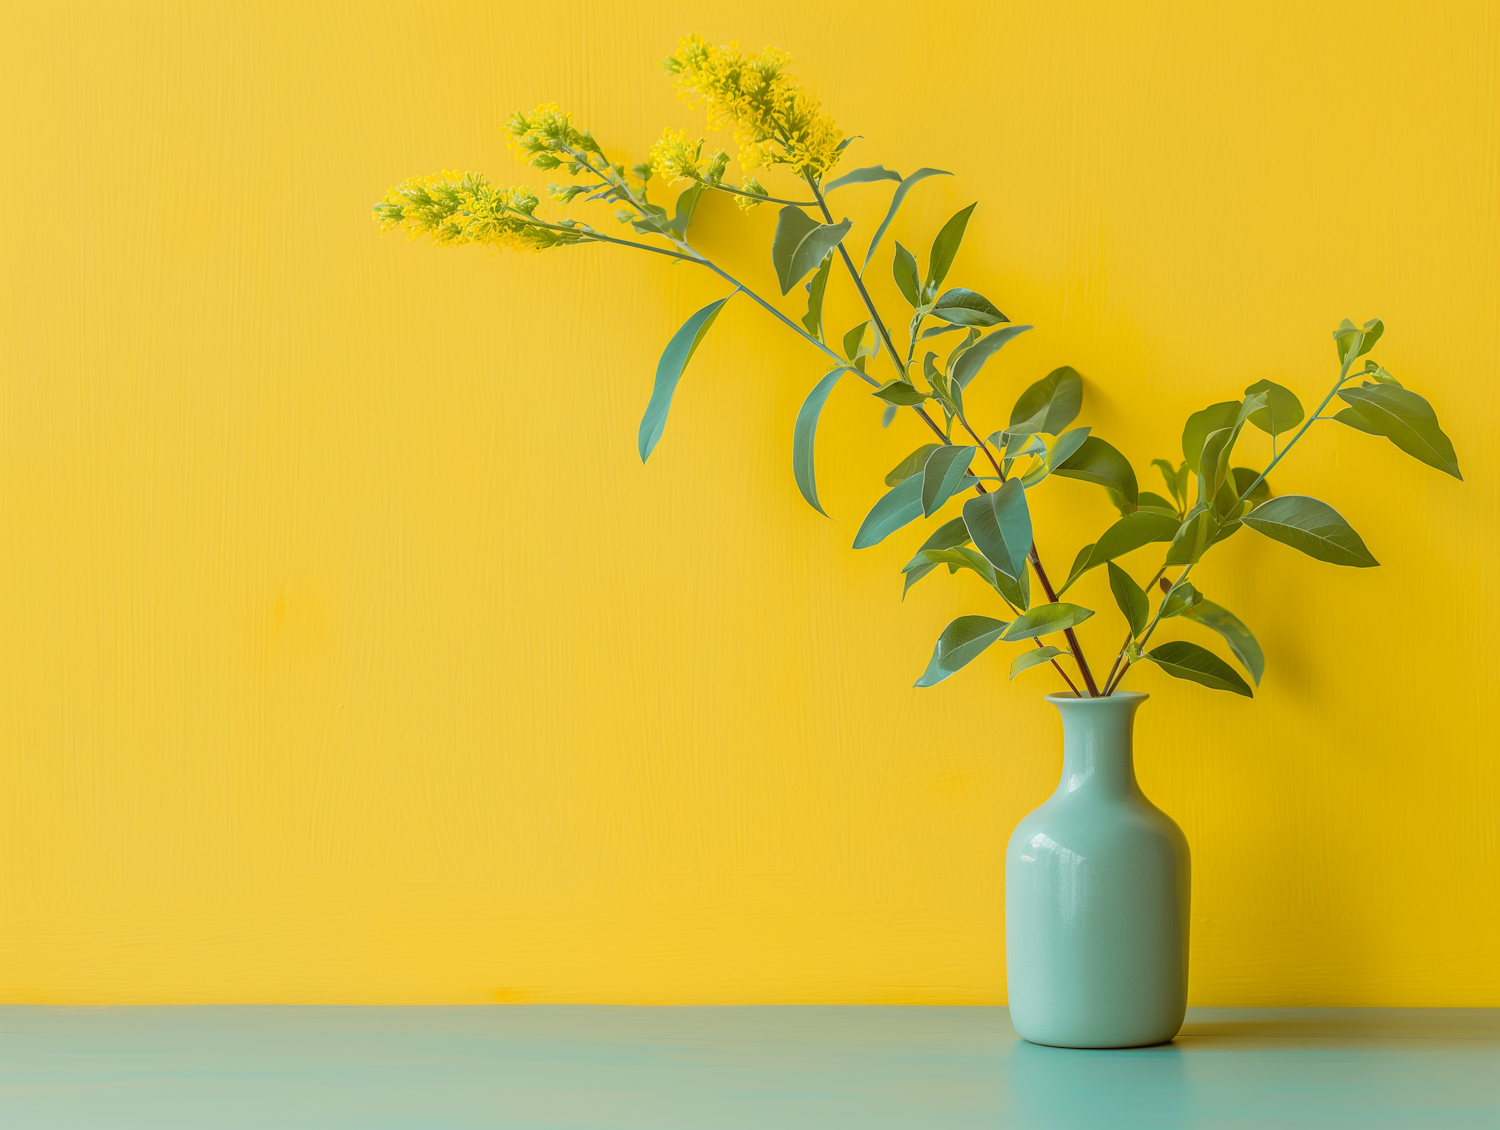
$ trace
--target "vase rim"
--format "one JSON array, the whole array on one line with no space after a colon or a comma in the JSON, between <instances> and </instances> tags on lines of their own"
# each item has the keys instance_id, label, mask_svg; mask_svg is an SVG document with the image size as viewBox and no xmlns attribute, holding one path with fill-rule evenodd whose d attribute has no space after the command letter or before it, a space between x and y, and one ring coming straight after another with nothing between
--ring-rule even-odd
<instances>
[{"instance_id":1,"label":"vase rim","mask_svg":"<svg viewBox=\"0 0 1500 1130\"><path fill-rule=\"evenodd\" d=\"M1137 704L1150 697L1148 693L1134 691L1126 692L1115 691L1111 696L1082 697L1072 692L1058 692L1045 694L1045 700L1056 705L1094 705L1116 703L1127 703Z\"/></svg>"}]
</instances>

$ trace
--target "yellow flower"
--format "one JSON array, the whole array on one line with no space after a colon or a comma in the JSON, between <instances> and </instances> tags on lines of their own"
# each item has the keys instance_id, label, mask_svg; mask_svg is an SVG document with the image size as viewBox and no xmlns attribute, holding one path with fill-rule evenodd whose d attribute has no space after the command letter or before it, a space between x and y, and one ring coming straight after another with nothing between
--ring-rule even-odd
<instances>
[{"instance_id":1,"label":"yellow flower","mask_svg":"<svg viewBox=\"0 0 1500 1130\"><path fill-rule=\"evenodd\" d=\"M741 149L740 162L746 169L781 163L822 176L838 163L841 133L830 116L821 113L820 104L803 91L796 79L784 72L791 56L770 45L757 56L746 56L737 43L722 47L711 46L699 35L689 36L679 41L679 53L664 60L663 67L675 75L678 95L689 105L706 102L711 128L731 128Z\"/></svg>"},{"instance_id":2,"label":"yellow flower","mask_svg":"<svg viewBox=\"0 0 1500 1130\"><path fill-rule=\"evenodd\" d=\"M430 176L413 178L391 189L382 202L374 206L374 215L382 230L400 229L408 232L414 238L427 234L434 243L447 246L479 244L493 248L536 251L584 239L584 232L554 231L530 218L540 200L530 189L493 187L479 174L448 171Z\"/></svg>"},{"instance_id":3,"label":"yellow flower","mask_svg":"<svg viewBox=\"0 0 1500 1130\"><path fill-rule=\"evenodd\" d=\"M653 145L648 159L653 173L675 180L698 179L702 175L699 165L703 143L702 138L689 142L685 130L673 131L667 128L659 140Z\"/></svg>"},{"instance_id":4,"label":"yellow flower","mask_svg":"<svg viewBox=\"0 0 1500 1130\"><path fill-rule=\"evenodd\" d=\"M600 152L588 133L574 128L571 114L560 111L556 103L547 103L529 112L517 111L513 113L508 128L511 138L509 144L520 161L544 169L553 169L574 159L568 150Z\"/></svg>"},{"instance_id":5,"label":"yellow flower","mask_svg":"<svg viewBox=\"0 0 1500 1130\"><path fill-rule=\"evenodd\" d=\"M767 190L753 177L746 177L741 189L742 193L749 193L761 196L769 196ZM743 211L748 211L759 205L761 201L745 195L735 195L733 198L736 205Z\"/></svg>"}]
</instances>

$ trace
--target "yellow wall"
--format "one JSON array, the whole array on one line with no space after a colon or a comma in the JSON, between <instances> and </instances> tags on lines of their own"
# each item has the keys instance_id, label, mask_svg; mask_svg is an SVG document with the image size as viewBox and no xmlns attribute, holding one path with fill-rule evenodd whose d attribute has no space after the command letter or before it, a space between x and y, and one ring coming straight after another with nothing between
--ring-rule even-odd
<instances>
[{"instance_id":1,"label":"yellow wall","mask_svg":"<svg viewBox=\"0 0 1500 1130\"><path fill-rule=\"evenodd\" d=\"M954 275L1037 327L990 365L969 401L995 427L1021 387L1064 362L1087 376L1084 418L1137 463L1173 453L1185 414L1268 376L1315 400L1333 377L1330 331L1340 317L1387 319L1379 357L1436 405L1468 480L1453 481L1374 439L1331 425L1296 451L1274 485L1328 499L1361 531L1383 568L1341 571L1247 533L1215 552L1194 577L1259 632L1270 668L1254 703L1141 672L1140 777L1181 823L1195 852L1192 998L1196 1003L1500 1005L1497 524L1497 16L1493 4L985 4L942 11L895 3L573 3L5 5L0 516L0 1000L38 1002L1003 1002L1002 850L1012 825L1054 786L1061 738L1044 670L1008 685L1000 648L936 690L913 690L937 632L954 614L993 609L974 580L933 576L900 603L898 571L918 534L857 553L847 547L886 470L922 437L910 419L882 434L870 398L841 386L819 436L826 521L798 500L789 471L792 422L821 362L747 303L731 304L688 374L658 452L643 469L634 442L659 350L685 315L724 290L705 274L610 248L500 257L377 237L368 208L392 182L450 166L521 179L498 134L508 110L555 98L632 161L666 124L698 127L654 66L684 31L782 46L869 163L953 170L917 188L892 234L921 249L952 210L981 200ZM1097 488L1059 481L1038 492L1041 549L1058 573L1112 515ZM704 209L700 240L769 289L770 208L746 220L717 200ZM1102 570L1073 592L1102 614L1081 633L1097 654L1118 641ZM868 232L887 192L849 188L837 202ZM856 321L841 288L832 323Z\"/></svg>"}]
</instances>

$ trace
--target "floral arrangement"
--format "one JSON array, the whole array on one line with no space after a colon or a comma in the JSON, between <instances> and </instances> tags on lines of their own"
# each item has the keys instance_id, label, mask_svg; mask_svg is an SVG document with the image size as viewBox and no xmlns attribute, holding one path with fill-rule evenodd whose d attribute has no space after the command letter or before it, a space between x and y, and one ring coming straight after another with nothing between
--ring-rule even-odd
<instances>
[{"instance_id":1,"label":"floral arrangement","mask_svg":"<svg viewBox=\"0 0 1500 1130\"><path fill-rule=\"evenodd\" d=\"M1023 390L1005 426L982 435L965 410L965 394L991 357L1029 325L1014 325L985 295L947 283L975 205L961 209L936 232L924 270L913 252L895 241L890 255L895 284L907 305L903 351L863 281L895 216L914 186L945 171L925 167L905 176L876 164L831 178L850 142L787 70L791 57L771 46L755 56L690 35L663 64L686 103L706 107L709 129L732 131L741 170L784 170L805 200L773 196L752 174L731 185L727 150L670 129L629 172L555 104L512 115L509 145L523 163L572 178L549 188L554 204L605 200L629 235L609 234L575 218L541 218L539 196L525 187L495 187L477 173L446 172L398 184L373 210L379 225L442 244L534 251L592 243L614 244L690 263L719 275L731 291L688 317L662 354L637 441L644 461L661 439L675 389L694 352L729 299L739 294L763 307L830 365L804 401L795 425L792 474L804 499L820 513L813 445L823 404L839 379L863 381L884 405L884 426L900 411L912 412L932 434L885 476L886 488L856 532L855 548L875 545L917 520L939 518L951 502L959 510L927 535L903 569L903 592L942 566L977 573L992 589L1005 616L961 615L942 631L918 686L931 686L959 670L994 643L1031 644L1011 662L1011 678L1034 666L1051 665L1076 695L1109 696L1142 660L1209 688L1252 696L1244 676L1214 651L1186 640L1148 646L1161 621L1179 617L1217 634L1256 684L1263 674L1264 656L1253 634L1233 613L1207 599L1189 578L1206 551L1246 528L1328 563L1359 568L1378 564L1359 536L1329 504L1303 495L1273 495L1268 476L1317 422L1331 420L1387 440L1427 465L1461 479L1454 450L1428 402L1367 356L1384 334L1382 321L1342 322L1333 334L1339 375L1310 417L1294 392L1267 379L1189 416L1182 434L1182 459L1153 459L1166 493L1143 490L1128 459L1088 427L1071 427L1082 407L1082 380L1070 366L1057 369ZM690 228L700 198L711 192L728 193L741 208L781 206L770 255L782 299L802 283L796 318L692 246ZM1060 586L1048 574L1034 544L1028 496L1053 476L1081 480L1104 489L1120 517L1077 554ZM1107 669L1091 667L1073 629L1095 612L1060 599L1082 575L1103 565L1125 626L1123 641ZM889 207L856 266L848 218L836 223L827 198L837 190L894 181ZM823 299L834 275L846 276L869 317L840 335L824 330ZM1261 470L1234 465L1235 446L1246 424L1271 436L1272 457ZM1167 546L1160 569L1142 586L1116 560L1154 542ZM671 185L672 208L649 198L652 182ZM959 334L944 358L938 337Z\"/></svg>"}]
</instances>

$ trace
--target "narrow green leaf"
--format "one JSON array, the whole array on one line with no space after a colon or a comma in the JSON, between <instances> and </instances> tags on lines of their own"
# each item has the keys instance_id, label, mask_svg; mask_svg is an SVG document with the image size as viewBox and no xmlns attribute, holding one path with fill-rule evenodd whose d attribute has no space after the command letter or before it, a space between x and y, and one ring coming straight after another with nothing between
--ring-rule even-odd
<instances>
[{"instance_id":1,"label":"narrow green leaf","mask_svg":"<svg viewBox=\"0 0 1500 1130\"><path fill-rule=\"evenodd\" d=\"M940 635L927 668L915 685L919 687L930 687L942 681L972 661L997 639L1007 626L1005 622L982 616L971 616L958 617L948 625Z\"/></svg>"},{"instance_id":2,"label":"narrow green leaf","mask_svg":"<svg viewBox=\"0 0 1500 1130\"><path fill-rule=\"evenodd\" d=\"M883 180L902 181L900 173L877 166L857 169L841 176L823 186L823 191L825 195L841 187L852 184L869 183Z\"/></svg>"},{"instance_id":3,"label":"narrow green leaf","mask_svg":"<svg viewBox=\"0 0 1500 1130\"><path fill-rule=\"evenodd\" d=\"M1137 480L1128 460L1116 449L1104 440L1090 435L1070 458L1058 466L1053 473L1063 477L1078 479L1102 486L1120 497L1124 503L1123 509L1127 515L1137 508L1139 495Z\"/></svg>"},{"instance_id":4,"label":"narrow green leaf","mask_svg":"<svg viewBox=\"0 0 1500 1130\"><path fill-rule=\"evenodd\" d=\"M943 293L936 299L930 311L932 316L957 325L987 327L1010 321L1007 317L983 296L973 291L962 288L954 288Z\"/></svg>"},{"instance_id":5,"label":"narrow green leaf","mask_svg":"<svg viewBox=\"0 0 1500 1130\"><path fill-rule=\"evenodd\" d=\"M978 202L959 211L947 221L935 239L930 252L927 276L923 289L924 296L929 296L937 293L948 273L959 249L970 217Z\"/></svg>"},{"instance_id":6,"label":"narrow green leaf","mask_svg":"<svg viewBox=\"0 0 1500 1130\"><path fill-rule=\"evenodd\" d=\"M913 585L938 567L935 563L925 563L904 572L905 579L902 594L902 599Z\"/></svg>"},{"instance_id":7,"label":"narrow green leaf","mask_svg":"<svg viewBox=\"0 0 1500 1130\"><path fill-rule=\"evenodd\" d=\"M1250 673L1257 687L1262 678L1265 660L1262 649L1249 629L1236 617L1226 609L1208 600L1202 600L1183 613L1184 618L1200 624L1220 634L1225 640L1234 655Z\"/></svg>"},{"instance_id":8,"label":"narrow green leaf","mask_svg":"<svg viewBox=\"0 0 1500 1130\"><path fill-rule=\"evenodd\" d=\"M835 384L847 370L840 367L829 371L813 388L801 407L794 428L793 465L795 481L804 499L819 513L827 516L818 498L815 477L814 442L821 411Z\"/></svg>"},{"instance_id":9,"label":"narrow green leaf","mask_svg":"<svg viewBox=\"0 0 1500 1130\"><path fill-rule=\"evenodd\" d=\"M918 340L925 340L929 338L952 332L964 330L969 327L957 324L949 324L947 325L928 327L920 333Z\"/></svg>"},{"instance_id":10,"label":"narrow green leaf","mask_svg":"<svg viewBox=\"0 0 1500 1130\"><path fill-rule=\"evenodd\" d=\"M992 355L1016 336L1032 328L1030 325L1007 325L993 331L965 349L956 359L950 362L949 371L961 389L966 389L982 367Z\"/></svg>"},{"instance_id":11,"label":"narrow green leaf","mask_svg":"<svg viewBox=\"0 0 1500 1130\"><path fill-rule=\"evenodd\" d=\"M1019 480L1011 478L997 490L966 501L963 508L963 517L975 546L1001 572L1014 579L1024 574L1032 539L1032 526L1023 487Z\"/></svg>"},{"instance_id":12,"label":"narrow green leaf","mask_svg":"<svg viewBox=\"0 0 1500 1130\"><path fill-rule=\"evenodd\" d=\"M1175 519L1178 513L1176 506L1170 501L1162 496L1149 491L1141 491L1138 497L1138 509L1152 511L1164 514Z\"/></svg>"},{"instance_id":13,"label":"narrow green leaf","mask_svg":"<svg viewBox=\"0 0 1500 1130\"><path fill-rule=\"evenodd\" d=\"M1454 477L1462 480L1452 443L1439 426L1434 412L1428 401L1407 389L1388 384L1377 384L1366 387L1340 389L1339 396L1353 408L1369 429L1390 439L1397 447L1422 462Z\"/></svg>"},{"instance_id":14,"label":"narrow green leaf","mask_svg":"<svg viewBox=\"0 0 1500 1130\"><path fill-rule=\"evenodd\" d=\"M867 320L846 332L842 340L845 357L851 362L857 362L860 358L873 355L878 348L878 339L871 329L871 322Z\"/></svg>"},{"instance_id":15,"label":"narrow green leaf","mask_svg":"<svg viewBox=\"0 0 1500 1130\"><path fill-rule=\"evenodd\" d=\"M865 260L861 267L862 276L874 254L882 238L911 188L925 178L936 175L953 175L947 171L928 168L922 168L902 180L894 192L887 214L876 231L869 246Z\"/></svg>"},{"instance_id":16,"label":"narrow green leaf","mask_svg":"<svg viewBox=\"0 0 1500 1130\"><path fill-rule=\"evenodd\" d=\"M1125 617L1133 637L1139 636L1148 624L1150 617L1149 597L1122 568L1109 561L1108 570L1110 587L1120 610Z\"/></svg>"},{"instance_id":17,"label":"narrow green leaf","mask_svg":"<svg viewBox=\"0 0 1500 1130\"><path fill-rule=\"evenodd\" d=\"M895 406L888 406L883 410L881 424L882 428L888 428L893 421L895 417L897 410Z\"/></svg>"},{"instance_id":18,"label":"narrow green leaf","mask_svg":"<svg viewBox=\"0 0 1500 1130\"><path fill-rule=\"evenodd\" d=\"M1245 388L1245 394L1265 394L1266 406L1250 414L1249 422L1266 433L1276 436L1291 430L1304 419L1304 409L1295 394L1283 386L1267 380L1262 380Z\"/></svg>"},{"instance_id":19,"label":"narrow green leaf","mask_svg":"<svg viewBox=\"0 0 1500 1130\"><path fill-rule=\"evenodd\" d=\"M894 486L922 470L932 452L943 445L929 442L920 446L908 455L886 475L884 481L887 486Z\"/></svg>"},{"instance_id":20,"label":"narrow green leaf","mask_svg":"<svg viewBox=\"0 0 1500 1130\"><path fill-rule=\"evenodd\" d=\"M776 232L773 239L772 256L783 296L821 262L847 233L853 224L847 219L836 225L819 224L796 206L787 205L780 210Z\"/></svg>"},{"instance_id":21,"label":"narrow green leaf","mask_svg":"<svg viewBox=\"0 0 1500 1130\"><path fill-rule=\"evenodd\" d=\"M1378 565L1358 535L1338 513L1326 504L1307 496L1287 495L1266 501L1244 517L1243 523L1265 535L1289 545L1319 560L1352 567L1372 567Z\"/></svg>"},{"instance_id":22,"label":"narrow green leaf","mask_svg":"<svg viewBox=\"0 0 1500 1130\"><path fill-rule=\"evenodd\" d=\"M1144 657L1155 663L1170 675L1214 689L1227 691L1252 698L1254 693L1233 668L1213 653L1198 645L1185 641L1173 641L1161 645L1145 653Z\"/></svg>"},{"instance_id":23,"label":"narrow green leaf","mask_svg":"<svg viewBox=\"0 0 1500 1130\"><path fill-rule=\"evenodd\" d=\"M1191 583L1183 582L1174 586L1162 578L1161 587L1166 595L1158 615L1158 619L1168 619L1182 615L1204 599L1201 593L1197 591Z\"/></svg>"},{"instance_id":24,"label":"narrow green leaf","mask_svg":"<svg viewBox=\"0 0 1500 1130\"><path fill-rule=\"evenodd\" d=\"M1013 660L1010 670L1010 679L1013 680L1020 673L1032 667L1049 662L1059 656L1071 654L1066 651L1053 646L1044 646L1022 653Z\"/></svg>"},{"instance_id":25,"label":"narrow green leaf","mask_svg":"<svg viewBox=\"0 0 1500 1130\"><path fill-rule=\"evenodd\" d=\"M997 575L992 565L971 547L958 547L960 548L941 550L935 549L922 551L922 555L934 564L948 564L951 573L955 573L962 568L974 571L988 584L995 587L997 580Z\"/></svg>"},{"instance_id":26,"label":"narrow green leaf","mask_svg":"<svg viewBox=\"0 0 1500 1130\"><path fill-rule=\"evenodd\" d=\"M1007 627L1000 637L1001 641L1010 642L1062 631L1076 626L1094 615L1091 610L1073 604L1053 602L1039 605L1021 615Z\"/></svg>"},{"instance_id":27,"label":"narrow green leaf","mask_svg":"<svg viewBox=\"0 0 1500 1130\"><path fill-rule=\"evenodd\" d=\"M895 245L895 254L893 264L893 274L899 290L914 309L922 305L920 290L920 282L919 267L912 253L897 241Z\"/></svg>"},{"instance_id":28,"label":"narrow green leaf","mask_svg":"<svg viewBox=\"0 0 1500 1130\"><path fill-rule=\"evenodd\" d=\"M801 322L809 334L821 341L823 340L822 309L832 261L831 253L824 258L818 270L806 285L809 298L807 310Z\"/></svg>"},{"instance_id":29,"label":"narrow green leaf","mask_svg":"<svg viewBox=\"0 0 1500 1130\"><path fill-rule=\"evenodd\" d=\"M1012 434L1026 434L1045 433L1059 436L1080 413L1082 400L1082 381L1080 376L1071 366L1062 366L1028 387L1019 398L1012 411L1007 431Z\"/></svg>"},{"instance_id":30,"label":"narrow green leaf","mask_svg":"<svg viewBox=\"0 0 1500 1130\"><path fill-rule=\"evenodd\" d=\"M922 514L921 503L922 475L913 475L886 493L874 506L857 532L853 547L857 549L873 546Z\"/></svg>"},{"instance_id":31,"label":"narrow green leaf","mask_svg":"<svg viewBox=\"0 0 1500 1130\"><path fill-rule=\"evenodd\" d=\"M661 438L675 389L687 364L730 295L709 304L692 315L670 340L658 364L653 390L641 423L638 436L638 449L643 462L647 460Z\"/></svg>"},{"instance_id":32,"label":"narrow green leaf","mask_svg":"<svg viewBox=\"0 0 1500 1130\"><path fill-rule=\"evenodd\" d=\"M909 407L922 403L927 397L912 385L899 379L893 379L870 393L892 405Z\"/></svg>"},{"instance_id":33,"label":"narrow green leaf","mask_svg":"<svg viewBox=\"0 0 1500 1130\"><path fill-rule=\"evenodd\" d=\"M967 470L978 449L973 446L940 446L931 455L924 469L921 499L924 515L930 516L958 491L964 488ZM970 486L976 480L969 478Z\"/></svg>"}]
</instances>

